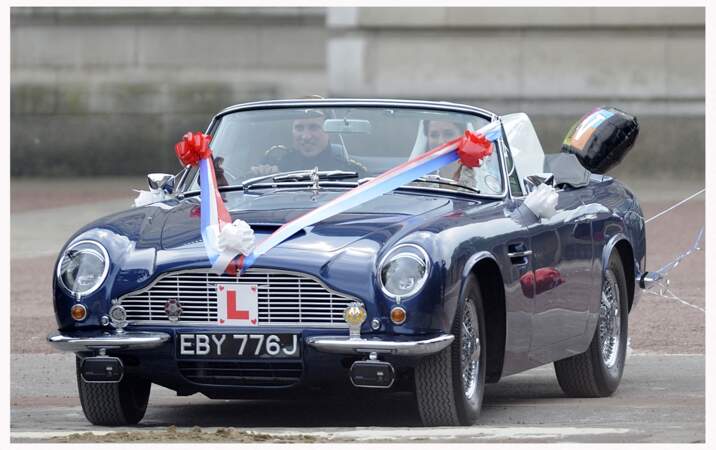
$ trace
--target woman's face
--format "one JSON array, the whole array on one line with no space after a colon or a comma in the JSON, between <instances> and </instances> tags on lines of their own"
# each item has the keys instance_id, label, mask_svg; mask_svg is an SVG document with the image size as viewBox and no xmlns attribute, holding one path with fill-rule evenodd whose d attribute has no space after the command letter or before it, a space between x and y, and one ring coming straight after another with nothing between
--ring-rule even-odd
<instances>
[{"instance_id":1,"label":"woman's face","mask_svg":"<svg viewBox=\"0 0 716 450\"><path fill-rule=\"evenodd\" d=\"M436 147L450 140L457 138L462 134L462 130L453 122L447 121L429 121L427 132L428 144L428 148L431 149Z\"/></svg>"}]
</instances>

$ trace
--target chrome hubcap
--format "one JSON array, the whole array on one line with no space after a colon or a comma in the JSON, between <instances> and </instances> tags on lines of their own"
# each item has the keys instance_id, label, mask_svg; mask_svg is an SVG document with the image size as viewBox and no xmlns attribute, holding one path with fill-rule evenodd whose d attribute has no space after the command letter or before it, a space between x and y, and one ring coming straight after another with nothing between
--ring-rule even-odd
<instances>
[{"instance_id":1,"label":"chrome hubcap","mask_svg":"<svg viewBox=\"0 0 716 450\"><path fill-rule=\"evenodd\" d=\"M619 351L621 325L620 314L620 295L616 278L611 270L607 270L605 274L605 278L603 283L600 306L599 331L600 346L602 359L607 368L612 368L616 363Z\"/></svg>"},{"instance_id":2,"label":"chrome hubcap","mask_svg":"<svg viewBox=\"0 0 716 450\"><path fill-rule=\"evenodd\" d=\"M468 298L465 303L462 321L462 332L461 363L464 393L465 397L469 399L474 395L477 387L481 349L481 345L479 335L478 323L474 319L475 316L473 302Z\"/></svg>"}]
</instances>

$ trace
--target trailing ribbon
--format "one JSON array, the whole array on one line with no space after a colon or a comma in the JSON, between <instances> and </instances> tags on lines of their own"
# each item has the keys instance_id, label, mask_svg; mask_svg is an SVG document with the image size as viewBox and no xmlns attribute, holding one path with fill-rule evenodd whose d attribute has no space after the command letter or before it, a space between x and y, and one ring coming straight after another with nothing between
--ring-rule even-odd
<instances>
[{"instance_id":1,"label":"trailing ribbon","mask_svg":"<svg viewBox=\"0 0 716 450\"><path fill-rule=\"evenodd\" d=\"M468 131L462 136L450 141L397 166L345 193L331 201L285 224L256 246L252 253L246 256L240 256L235 266L226 270L232 272L238 270L243 272L253 265L256 259L300 230L369 201L453 162L459 159L465 165L469 167L479 166L484 158L492 154L494 142L501 138L501 122L493 122L474 132ZM202 200L204 194L202 189Z\"/></svg>"},{"instance_id":2,"label":"trailing ribbon","mask_svg":"<svg viewBox=\"0 0 716 450\"><path fill-rule=\"evenodd\" d=\"M668 276L671 271L675 268L685 259L692 254L701 250L701 242L703 238L704 228L702 227L697 235L696 239L690 248L686 251L678 256L673 260L667 263L657 270L649 273L650 277L655 281L651 287L645 290L646 294L651 294L662 298L675 300L685 305L701 311L705 313L705 309L686 301L677 296L670 288L670 280Z\"/></svg>"},{"instance_id":3,"label":"trailing ribbon","mask_svg":"<svg viewBox=\"0 0 716 450\"><path fill-rule=\"evenodd\" d=\"M199 166L201 202L200 209L201 235L213 270L218 273L224 273L238 254L249 254L253 248L254 242L254 236L253 232L246 222L239 220L232 222L231 217L218 191L211 151L208 147L211 137L200 132L193 133L189 132L183 136L182 140L175 145L175 152L183 165Z\"/></svg>"}]
</instances>

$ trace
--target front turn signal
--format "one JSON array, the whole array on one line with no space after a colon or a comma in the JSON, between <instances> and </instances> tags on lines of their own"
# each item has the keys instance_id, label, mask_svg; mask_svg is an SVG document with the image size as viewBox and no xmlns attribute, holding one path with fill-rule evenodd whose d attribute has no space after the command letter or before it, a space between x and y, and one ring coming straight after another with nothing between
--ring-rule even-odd
<instances>
[{"instance_id":1,"label":"front turn signal","mask_svg":"<svg viewBox=\"0 0 716 450\"><path fill-rule=\"evenodd\" d=\"M390 312L390 316L391 320L394 324L399 325L403 324L406 320L407 316L407 312L402 306L397 306L392 308Z\"/></svg>"},{"instance_id":2,"label":"front turn signal","mask_svg":"<svg viewBox=\"0 0 716 450\"><path fill-rule=\"evenodd\" d=\"M71 317L76 321L81 321L85 319L87 315L87 310L85 306L81 304L77 303L79 304L74 304L71 308Z\"/></svg>"}]
</instances>

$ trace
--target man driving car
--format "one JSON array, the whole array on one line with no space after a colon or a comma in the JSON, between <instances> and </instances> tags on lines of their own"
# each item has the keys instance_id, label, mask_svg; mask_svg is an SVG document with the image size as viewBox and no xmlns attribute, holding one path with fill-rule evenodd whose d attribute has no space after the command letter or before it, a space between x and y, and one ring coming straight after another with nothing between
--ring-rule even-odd
<instances>
[{"instance_id":1,"label":"man driving car","mask_svg":"<svg viewBox=\"0 0 716 450\"><path fill-rule=\"evenodd\" d=\"M295 119L292 124L292 148L288 149L283 146L275 146L266 151L263 163L251 168L251 174L257 176L286 171L318 168L320 170L341 170L358 172L359 176L364 176L366 169L362 164L350 159L342 146L331 146L329 135L324 131L323 126L325 119L325 114L319 110L308 109L303 112L304 117Z\"/></svg>"}]
</instances>

